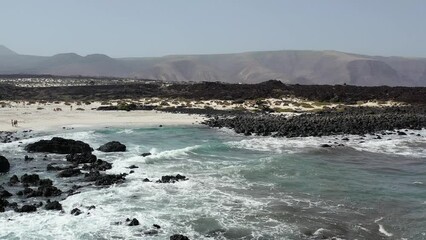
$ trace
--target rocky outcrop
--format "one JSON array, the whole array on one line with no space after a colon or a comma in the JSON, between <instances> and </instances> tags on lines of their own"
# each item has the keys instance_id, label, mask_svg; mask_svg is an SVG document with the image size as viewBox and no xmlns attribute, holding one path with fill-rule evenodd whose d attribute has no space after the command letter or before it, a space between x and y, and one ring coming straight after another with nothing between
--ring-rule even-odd
<instances>
[{"instance_id":1,"label":"rocky outcrop","mask_svg":"<svg viewBox=\"0 0 426 240\"><path fill-rule=\"evenodd\" d=\"M10 164L8 160L8 159L3 156L0 155L0 173L4 173L9 171L10 169Z\"/></svg>"},{"instance_id":2,"label":"rocky outcrop","mask_svg":"<svg viewBox=\"0 0 426 240\"><path fill-rule=\"evenodd\" d=\"M104 152L125 152L126 150L126 146L117 141L111 141L99 147L97 150Z\"/></svg>"},{"instance_id":3,"label":"rocky outcrop","mask_svg":"<svg viewBox=\"0 0 426 240\"><path fill-rule=\"evenodd\" d=\"M188 240L190 239L186 236L178 234L173 234L175 235L170 236L170 240Z\"/></svg>"},{"instance_id":4,"label":"rocky outcrop","mask_svg":"<svg viewBox=\"0 0 426 240\"><path fill-rule=\"evenodd\" d=\"M336 135L345 134L352 134L356 135L371 134L382 131L392 131L405 128L418 130L426 127L426 107L418 106L409 106L405 107L374 108L366 107L359 107L331 110L325 110L321 112L304 114L290 117L279 115L260 114L256 115L251 114L234 116L214 117L204 122L207 126L220 128L222 127L231 128L237 133L248 135L254 134L263 136L272 135L275 137L295 137L318 136ZM401 136L406 133L399 131Z\"/></svg>"},{"instance_id":5,"label":"rocky outcrop","mask_svg":"<svg viewBox=\"0 0 426 240\"><path fill-rule=\"evenodd\" d=\"M47 200L45 207L46 210L58 210L58 211L62 210L62 206L58 201L54 201L52 202L49 200Z\"/></svg>"},{"instance_id":6,"label":"rocky outcrop","mask_svg":"<svg viewBox=\"0 0 426 240\"><path fill-rule=\"evenodd\" d=\"M161 179L156 181L158 183L174 183L178 181L183 181L188 180L185 176L178 174L176 176L168 175L164 176L163 175Z\"/></svg>"},{"instance_id":7,"label":"rocky outcrop","mask_svg":"<svg viewBox=\"0 0 426 240\"><path fill-rule=\"evenodd\" d=\"M81 141L76 141L71 139L67 139L55 137L50 140L41 140L37 142L29 144L24 149L29 152L44 152L62 154L68 154L79 153L92 152L93 150L88 144Z\"/></svg>"},{"instance_id":8,"label":"rocky outcrop","mask_svg":"<svg viewBox=\"0 0 426 240\"><path fill-rule=\"evenodd\" d=\"M76 164L91 163L96 161L97 159L97 157L90 152L88 151L89 152L75 153L69 154L66 156L66 160L71 163Z\"/></svg>"}]
</instances>

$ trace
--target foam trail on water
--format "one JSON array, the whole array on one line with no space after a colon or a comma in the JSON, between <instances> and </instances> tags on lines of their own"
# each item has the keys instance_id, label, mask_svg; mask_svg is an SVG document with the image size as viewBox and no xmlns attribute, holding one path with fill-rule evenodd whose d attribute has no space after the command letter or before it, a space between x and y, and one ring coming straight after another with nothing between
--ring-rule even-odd
<instances>
[{"instance_id":1,"label":"foam trail on water","mask_svg":"<svg viewBox=\"0 0 426 240\"><path fill-rule=\"evenodd\" d=\"M379 226L379 232L380 232L386 236L389 237L393 236L393 234L385 230L382 224L378 224Z\"/></svg>"}]
</instances>

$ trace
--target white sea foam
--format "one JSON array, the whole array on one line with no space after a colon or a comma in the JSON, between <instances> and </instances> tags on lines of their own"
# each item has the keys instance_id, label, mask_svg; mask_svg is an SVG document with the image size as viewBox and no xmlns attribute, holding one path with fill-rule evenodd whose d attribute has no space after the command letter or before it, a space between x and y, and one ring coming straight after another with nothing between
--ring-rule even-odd
<instances>
[{"instance_id":1,"label":"white sea foam","mask_svg":"<svg viewBox=\"0 0 426 240\"><path fill-rule=\"evenodd\" d=\"M307 152L316 149L320 149L322 144L338 143L359 151L364 151L377 153L401 155L416 157L426 157L426 130L419 130L417 131L410 131L413 135L398 136L396 135L388 135L381 137L384 139L375 139L375 135L369 135L362 139L358 136L352 135L347 135L320 137L307 137L285 138L261 137L254 137L237 141L230 141L226 143L229 147L252 150L279 153L294 153ZM345 137L349 138L349 141L340 140ZM422 136L417 136L418 133Z\"/></svg>"},{"instance_id":2,"label":"white sea foam","mask_svg":"<svg viewBox=\"0 0 426 240\"><path fill-rule=\"evenodd\" d=\"M394 236L393 235L393 234L389 232L384 229L383 225L379 224L379 232L383 234L388 237Z\"/></svg>"},{"instance_id":3,"label":"white sea foam","mask_svg":"<svg viewBox=\"0 0 426 240\"><path fill-rule=\"evenodd\" d=\"M117 134L130 134L134 133L134 130L132 129L124 129L119 131L118 130Z\"/></svg>"},{"instance_id":4,"label":"white sea foam","mask_svg":"<svg viewBox=\"0 0 426 240\"><path fill-rule=\"evenodd\" d=\"M173 159L188 155L188 153L202 146L200 145L194 145L196 146L191 146L183 148L170 150L160 151L159 150L155 148L151 149L150 153L152 153L153 154L145 157L144 158L145 162L148 163L152 163L160 159Z\"/></svg>"}]
</instances>

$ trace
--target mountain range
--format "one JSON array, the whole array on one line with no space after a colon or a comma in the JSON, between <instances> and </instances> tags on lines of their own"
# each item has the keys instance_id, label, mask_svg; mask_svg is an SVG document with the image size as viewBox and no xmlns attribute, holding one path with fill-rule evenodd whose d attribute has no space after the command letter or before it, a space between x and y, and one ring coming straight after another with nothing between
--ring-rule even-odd
<instances>
[{"instance_id":1,"label":"mountain range","mask_svg":"<svg viewBox=\"0 0 426 240\"><path fill-rule=\"evenodd\" d=\"M95 54L83 56L73 53L64 53L51 56L35 56L18 54L4 46L0 46L0 74L46 74L64 76L96 76L150 79L170 81L217 81L233 83L257 83L272 79L280 80L285 83L300 84L344 84L364 86L377 86L381 85L396 86L426 86L426 58L385 57L377 56L371 56L333 51L322 51L292 50L252 52L228 54L192 55L173 55L161 57L139 58L114 58L101 54Z\"/></svg>"}]
</instances>

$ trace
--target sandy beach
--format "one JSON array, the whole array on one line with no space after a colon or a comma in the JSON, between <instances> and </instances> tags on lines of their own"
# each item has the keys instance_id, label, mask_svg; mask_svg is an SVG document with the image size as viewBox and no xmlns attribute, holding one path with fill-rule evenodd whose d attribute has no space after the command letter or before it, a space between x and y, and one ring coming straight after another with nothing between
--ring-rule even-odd
<instances>
[{"instance_id":1,"label":"sandy beach","mask_svg":"<svg viewBox=\"0 0 426 240\"><path fill-rule=\"evenodd\" d=\"M39 130L51 130L73 127L90 127L97 126L101 127L108 126L124 126L128 125L135 126L178 125L190 125L198 123L203 120L201 116L182 114L176 114L153 111L97 111L95 108L101 105L98 101L87 105L66 105L63 103L41 103L29 104L10 102L4 107L0 108L0 131ZM19 121L16 127L11 125L11 119Z\"/></svg>"}]
</instances>

